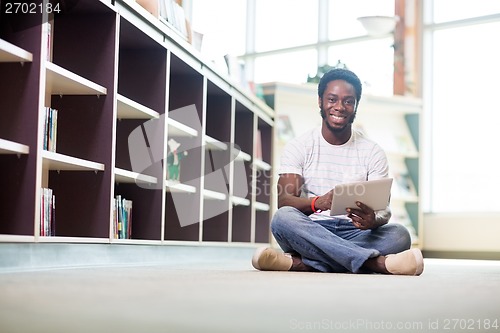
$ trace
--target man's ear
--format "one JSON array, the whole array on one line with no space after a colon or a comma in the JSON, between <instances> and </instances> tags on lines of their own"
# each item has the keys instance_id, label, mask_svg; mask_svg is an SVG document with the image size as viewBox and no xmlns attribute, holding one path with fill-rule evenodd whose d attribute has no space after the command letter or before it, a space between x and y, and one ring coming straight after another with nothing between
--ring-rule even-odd
<instances>
[{"instance_id":1,"label":"man's ear","mask_svg":"<svg viewBox=\"0 0 500 333\"><path fill-rule=\"evenodd\" d=\"M321 97L318 97L318 106L321 110L322 103L322 101Z\"/></svg>"}]
</instances>

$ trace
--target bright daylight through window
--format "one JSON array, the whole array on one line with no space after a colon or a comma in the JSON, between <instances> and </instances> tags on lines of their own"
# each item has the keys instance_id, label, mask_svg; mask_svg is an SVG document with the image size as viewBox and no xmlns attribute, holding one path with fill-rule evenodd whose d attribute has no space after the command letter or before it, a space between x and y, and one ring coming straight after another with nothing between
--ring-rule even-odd
<instances>
[{"instance_id":1,"label":"bright daylight through window","mask_svg":"<svg viewBox=\"0 0 500 333\"><path fill-rule=\"evenodd\" d=\"M456 28L438 29L433 32L432 65L432 72L428 71L427 87L430 97L427 110L429 114L428 121L424 126L427 144L425 148L429 163L426 169L427 193L423 196L426 200L425 210L435 212L459 212L463 211L494 212L500 211L498 192L500 185L500 178L496 175L500 169L500 151L497 146L500 141L500 132L497 127L500 122L500 102L497 97L500 73L500 50L497 43L500 26L500 15L497 16L496 22L470 25ZM448 7L438 7L434 9L435 17L444 20L448 18L465 18L470 13L491 14L500 12L500 1L467 1L474 6L454 7L453 17L449 17ZM493 3L496 3L496 9L489 11ZM442 1L436 1L440 6Z\"/></svg>"}]
</instances>

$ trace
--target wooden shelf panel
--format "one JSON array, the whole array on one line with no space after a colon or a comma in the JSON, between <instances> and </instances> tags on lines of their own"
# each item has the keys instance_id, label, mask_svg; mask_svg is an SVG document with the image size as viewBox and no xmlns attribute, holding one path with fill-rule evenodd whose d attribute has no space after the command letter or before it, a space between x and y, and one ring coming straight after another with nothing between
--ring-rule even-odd
<instances>
[{"instance_id":1,"label":"wooden shelf panel","mask_svg":"<svg viewBox=\"0 0 500 333\"><path fill-rule=\"evenodd\" d=\"M3 139L0 139L0 154L29 154L29 147L25 145L7 140Z\"/></svg>"},{"instance_id":2,"label":"wooden shelf panel","mask_svg":"<svg viewBox=\"0 0 500 333\"><path fill-rule=\"evenodd\" d=\"M30 243L34 242L35 238L34 236L13 235L4 234L0 234L0 242L30 242Z\"/></svg>"},{"instance_id":3,"label":"wooden shelf panel","mask_svg":"<svg viewBox=\"0 0 500 333\"><path fill-rule=\"evenodd\" d=\"M270 205L265 203L259 202L255 202L254 204L254 208L258 211L269 211L270 209Z\"/></svg>"},{"instance_id":4,"label":"wooden shelf panel","mask_svg":"<svg viewBox=\"0 0 500 333\"><path fill-rule=\"evenodd\" d=\"M252 160L251 155L246 153L242 151L240 151L237 156L236 159L246 161L248 162Z\"/></svg>"},{"instance_id":5,"label":"wooden shelf panel","mask_svg":"<svg viewBox=\"0 0 500 333\"><path fill-rule=\"evenodd\" d=\"M112 240L111 238L111 243L116 244L122 244L141 245L160 245L161 243L161 241L157 240L153 240L133 239L117 239L113 238Z\"/></svg>"},{"instance_id":6,"label":"wooden shelf panel","mask_svg":"<svg viewBox=\"0 0 500 333\"><path fill-rule=\"evenodd\" d=\"M82 237L77 237L55 236L40 236L39 238L39 242L44 243L109 243L111 239L105 238Z\"/></svg>"},{"instance_id":7,"label":"wooden shelf panel","mask_svg":"<svg viewBox=\"0 0 500 333\"><path fill-rule=\"evenodd\" d=\"M257 169L268 171L271 170L271 165L263 161L258 159L254 159L253 164Z\"/></svg>"},{"instance_id":8,"label":"wooden shelf panel","mask_svg":"<svg viewBox=\"0 0 500 333\"><path fill-rule=\"evenodd\" d=\"M119 168L115 168L115 182L120 183L135 183L139 182L143 183L156 184L157 182L157 178L155 177L150 176L131 171L126 170Z\"/></svg>"},{"instance_id":9,"label":"wooden shelf panel","mask_svg":"<svg viewBox=\"0 0 500 333\"><path fill-rule=\"evenodd\" d=\"M196 193L196 187L189 185L167 180L166 185L166 190L169 192L177 192L192 193Z\"/></svg>"},{"instance_id":10,"label":"wooden shelf panel","mask_svg":"<svg viewBox=\"0 0 500 333\"><path fill-rule=\"evenodd\" d=\"M122 95L118 94L117 97L117 119L159 119L159 113L149 108L126 97Z\"/></svg>"},{"instance_id":11,"label":"wooden shelf panel","mask_svg":"<svg viewBox=\"0 0 500 333\"><path fill-rule=\"evenodd\" d=\"M67 70L51 62L46 62L46 92L52 95L107 95L107 89L70 71Z\"/></svg>"},{"instance_id":12,"label":"wooden shelf panel","mask_svg":"<svg viewBox=\"0 0 500 333\"><path fill-rule=\"evenodd\" d=\"M227 144L216 139L207 135L205 135L204 139L205 145L207 149L220 150L226 150L228 149L228 145Z\"/></svg>"},{"instance_id":13,"label":"wooden shelf panel","mask_svg":"<svg viewBox=\"0 0 500 333\"><path fill-rule=\"evenodd\" d=\"M227 195L223 193L210 190L206 189L204 189L203 192L203 197L206 199L219 200L221 201L226 200L227 196Z\"/></svg>"},{"instance_id":14,"label":"wooden shelf panel","mask_svg":"<svg viewBox=\"0 0 500 333\"><path fill-rule=\"evenodd\" d=\"M237 206L250 206L250 202L251 203L249 199L242 198L240 197L233 196L232 195L231 200L232 205Z\"/></svg>"},{"instance_id":15,"label":"wooden shelf panel","mask_svg":"<svg viewBox=\"0 0 500 333\"><path fill-rule=\"evenodd\" d=\"M194 129L171 118L167 118L168 129L168 133L169 137L176 136L198 137L198 131Z\"/></svg>"},{"instance_id":16,"label":"wooden shelf panel","mask_svg":"<svg viewBox=\"0 0 500 333\"><path fill-rule=\"evenodd\" d=\"M49 170L80 171L104 171L104 164L90 161L57 153L53 152L46 151L42 151L43 167Z\"/></svg>"},{"instance_id":17,"label":"wooden shelf panel","mask_svg":"<svg viewBox=\"0 0 500 333\"><path fill-rule=\"evenodd\" d=\"M0 62L32 62L33 55L29 52L10 43L0 38Z\"/></svg>"}]
</instances>

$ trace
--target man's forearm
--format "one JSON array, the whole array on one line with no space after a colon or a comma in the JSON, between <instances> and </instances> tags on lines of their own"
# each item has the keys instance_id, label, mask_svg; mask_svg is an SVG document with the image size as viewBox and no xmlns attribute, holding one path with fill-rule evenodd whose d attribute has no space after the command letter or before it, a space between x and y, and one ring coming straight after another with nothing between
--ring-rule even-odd
<instances>
[{"instance_id":1,"label":"man's forearm","mask_svg":"<svg viewBox=\"0 0 500 333\"><path fill-rule=\"evenodd\" d=\"M313 213L311 205L312 198L296 197L297 196L287 195L286 196L280 197L278 200L278 208L280 208L286 206L290 206L295 208L307 215L309 215Z\"/></svg>"}]
</instances>

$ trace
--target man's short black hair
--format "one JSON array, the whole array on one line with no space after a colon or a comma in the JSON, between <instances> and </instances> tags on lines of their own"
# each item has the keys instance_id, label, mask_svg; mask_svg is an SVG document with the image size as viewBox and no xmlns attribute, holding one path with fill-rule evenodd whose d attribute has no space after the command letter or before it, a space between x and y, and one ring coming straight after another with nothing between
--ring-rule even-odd
<instances>
[{"instance_id":1,"label":"man's short black hair","mask_svg":"<svg viewBox=\"0 0 500 333\"><path fill-rule=\"evenodd\" d=\"M339 68L334 68L323 75L319 82L318 89L318 97L322 98L325 90L328 83L335 80L343 80L351 84L354 88L356 93L356 99L358 104L360 100L362 93L362 85L360 80L357 75L353 72L347 69Z\"/></svg>"}]
</instances>

